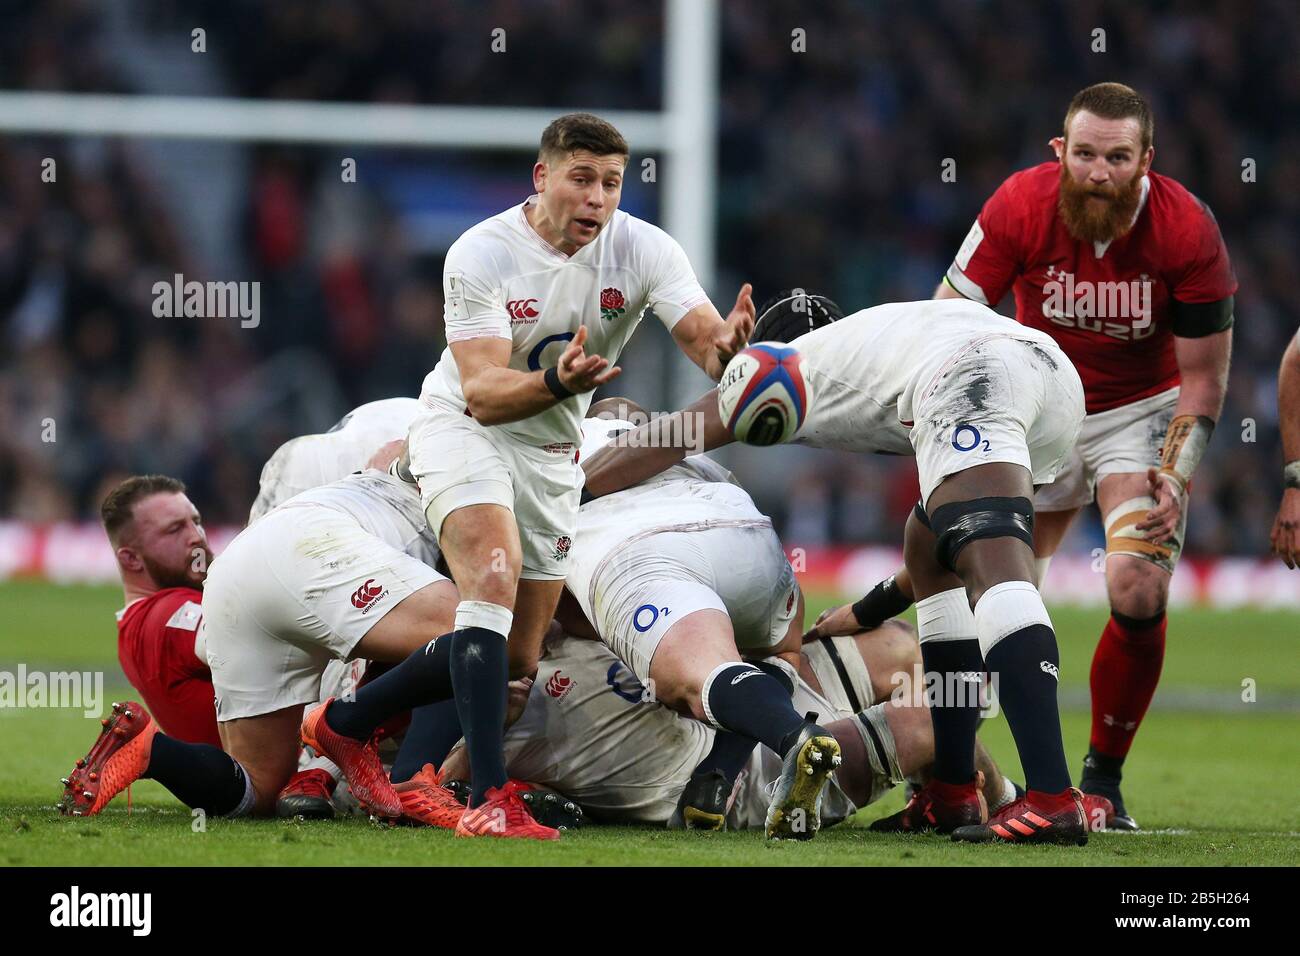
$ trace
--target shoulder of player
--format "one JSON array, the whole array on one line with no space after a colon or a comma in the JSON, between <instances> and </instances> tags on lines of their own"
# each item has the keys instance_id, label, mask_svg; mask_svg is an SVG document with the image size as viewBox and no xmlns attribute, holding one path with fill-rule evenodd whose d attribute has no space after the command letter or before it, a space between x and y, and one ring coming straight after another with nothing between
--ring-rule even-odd
<instances>
[{"instance_id":1,"label":"shoulder of player","mask_svg":"<svg viewBox=\"0 0 1300 956\"><path fill-rule=\"evenodd\" d=\"M607 238L619 248L633 255L650 253L654 257L665 249L675 247L679 244L672 236L659 226L618 209L607 227Z\"/></svg>"},{"instance_id":2,"label":"shoulder of player","mask_svg":"<svg viewBox=\"0 0 1300 956\"><path fill-rule=\"evenodd\" d=\"M1197 231L1208 226L1217 229L1217 220L1207 204L1175 179L1151 171L1148 175L1149 187L1147 203L1154 216L1169 220L1167 224L1175 228Z\"/></svg>"},{"instance_id":3,"label":"shoulder of player","mask_svg":"<svg viewBox=\"0 0 1300 956\"><path fill-rule=\"evenodd\" d=\"M1023 204L1027 206L1036 202L1049 202L1054 209L1059 189L1059 162L1049 161L1016 172L1006 178L996 191L1014 204Z\"/></svg>"},{"instance_id":4,"label":"shoulder of player","mask_svg":"<svg viewBox=\"0 0 1300 956\"><path fill-rule=\"evenodd\" d=\"M202 592L191 587L176 587L162 589L138 601L127 608L120 621L121 625L126 627L138 624L150 628L171 626L169 622L191 602L201 608Z\"/></svg>"},{"instance_id":5,"label":"shoulder of player","mask_svg":"<svg viewBox=\"0 0 1300 956\"><path fill-rule=\"evenodd\" d=\"M445 269L480 275L487 275L506 267L513 259L512 251L529 239L516 220L521 218L520 207L516 206L470 227L455 240L448 249L445 260Z\"/></svg>"}]
</instances>

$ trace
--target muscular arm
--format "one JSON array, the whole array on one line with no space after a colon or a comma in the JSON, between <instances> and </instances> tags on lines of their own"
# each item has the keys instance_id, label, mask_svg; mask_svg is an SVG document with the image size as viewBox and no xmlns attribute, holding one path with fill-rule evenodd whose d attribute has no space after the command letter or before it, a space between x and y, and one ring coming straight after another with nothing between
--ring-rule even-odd
<instances>
[{"instance_id":1,"label":"muscular arm","mask_svg":"<svg viewBox=\"0 0 1300 956\"><path fill-rule=\"evenodd\" d=\"M711 390L685 409L647 422L633 431L622 433L614 443L602 449L582 462L588 493L597 497L625 489L656 475L683 460L689 452L706 452L730 443L733 439L721 421L717 406L717 392ZM703 446L687 448L680 438L687 435L696 436ZM695 415L694 429L688 431L682 425L683 417Z\"/></svg>"},{"instance_id":2,"label":"muscular arm","mask_svg":"<svg viewBox=\"0 0 1300 956\"><path fill-rule=\"evenodd\" d=\"M545 385L543 371L523 372L508 367L511 354L511 341L502 338L482 337L451 343L450 349L456 362L469 412L482 425L495 425L526 419L556 404L558 400Z\"/></svg>"},{"instance_id":3,"label":"muscular arm","mask_svg":"<svg viewBox=\"0 0 1300 956\"><path fill-rule=\"evenodd\" d=\"M468 409L475 420L484 425L495 425L526 419L562 401L551 390L546 381L546 370L523 372L508 367L511 353L511 341L496 337L481 337L450 343L450 349L457 364ZM562 355L556 367L559 384L571 394L588 392L616 377L621 369L600 356L584 354L587 327L582 325Z\"/></svg>"},{"instance_id":4,"label":"muscular arm","mask_svg":"<svg viewBox=\"0 0 1300 956\"><path fill-rule=\"evenodd\" d=\"M710 302L705 302L684 315L672 328L672 335L682 352L715 381L720 378L727 362L746 345L753 329L755 314L750 285L745 284L740 291L736 303L727 319L723 320L718 311Z\"/></svg>"},{"instance_id":5,"label":"muscular arm","mask_svg":"<svg viewBox=\"0 0 1300 956\"><path fill-rule=\"evenodd\" d=\"M1182 381L1180 395L1175 412L1175 417L1185 415L1209 418L1216 423L1221 412L1226 394L1231 351L1231 328L1208 336L1192 338L1175 337L1175 354Z\"/></svg>"}]
</instances>

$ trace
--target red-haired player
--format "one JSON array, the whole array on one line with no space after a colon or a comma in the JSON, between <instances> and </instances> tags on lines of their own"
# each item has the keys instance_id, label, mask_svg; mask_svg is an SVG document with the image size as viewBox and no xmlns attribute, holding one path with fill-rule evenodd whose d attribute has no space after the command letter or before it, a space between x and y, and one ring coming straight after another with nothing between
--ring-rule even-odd
<instances>
[{"instance_id":1,"label":"red-haired player","mask_svg":"<svg viewBox=\"0 0 1300 956\"><path fill-rule=\"evenodd\" d=\"M1140 94L1118 83L1100 83L1078 92L1065 115L1064 135L1051 141L1057 160L1017 172L988 199L935 296L941 298L963 296L992 306L1014 289L1017 320L1051 334L1076 366L1084 383L1087 415L1072 462L1035 500L1035 546L1040 578L1077 512L1096 499L1106 532L1106 580L1111 612L1091 667L1092 731L1080 789L1112 799L1120 828L1137 829L1120 798L1121 767L1157 686L1164 654L1168 584L1184 540L1188 486L1223 406L1229 365L1236 283L1217 224L1208 208L1178 182L1150 171L1154 154L1152 113Z\"/></svg>"}]
</instances>

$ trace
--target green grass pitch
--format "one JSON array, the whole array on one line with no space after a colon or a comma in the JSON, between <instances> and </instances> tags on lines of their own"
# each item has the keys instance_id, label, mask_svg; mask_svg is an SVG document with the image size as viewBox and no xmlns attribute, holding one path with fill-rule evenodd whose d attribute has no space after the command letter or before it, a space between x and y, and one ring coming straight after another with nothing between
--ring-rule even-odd
<instances>
[{"instance_id":1,"label":"green grass pitch","mask_svg":"<svg viewBox=\"0 0 1300 956\"><path fill-rule=\"evenodd\" d=\"M901 806L901 789L863 811L852 823L824 831L811 843L767 846L759 833L696 834L627 827L591 827L549 845L457 840L447 833L425 829L379 827L359 818L324 823L208 820L203 828L162 787L147 781L135 786L130 816L123 796L96 819L64 819L55 810L60 778L92 742L98 723L77 710L0 707L0 865L728 865L1292 865L1300 854L1300 767L1294 746L1300 726L1300 656L1293 651L1300 632L1300 615L1285 612L1188 610L1172 613L1163 685L1126 768L1126 798L1146 833L1094 835L1085 848L960 847L938 837L894 837L869 833L864 824ZM16 582L0 585L0 669L103 669L107 701L131 696L116 664L113 612L120 605L119 589ZM1077 768L1087 741L1086 693L1088 662L1106 612L1060 608L1053 611L1062 645L1063 722L1071 765ZM996 758L1013 777L1020 772L1006 724L1002 718L987 723L981 734ZM809 594L810 615L838 599L832 593ZM1241 702L1246 691L1253 691L1254 703Z\"/></svg>"}]
</instances>

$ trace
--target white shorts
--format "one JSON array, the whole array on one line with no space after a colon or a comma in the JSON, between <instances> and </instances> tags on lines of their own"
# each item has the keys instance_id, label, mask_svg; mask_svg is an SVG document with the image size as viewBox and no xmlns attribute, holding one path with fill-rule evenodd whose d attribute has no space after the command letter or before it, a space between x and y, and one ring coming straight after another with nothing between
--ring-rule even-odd
<instances>
[{"instance_id":1,"label":"white shorts","mask_svg":"<svg viewBox=\"0 0 1300 956\"><path fill-rule=\"evenodd\" d=\"M331 660L350 660L353 649L375 623L410 594L444 578L433 569L363 530L351 516L322 506L289 504L267 515L243 531L210 566L204 589L204 618L207 654L213 677L218 722L260 715L320 699L325 668Z\"/></svg>"},{"instance_id":2,"label":"white shorts","mask_svg":"<svg viewBox=\"0 0 1300 956\"><path fill-rule=\"evenodd\" d=\"M539 447L523 443L498 427L485 427L466 415L442 407L425 407L411 425L409 440L411 470L420 487L422 502L431 531L437 536L447 515L460 508L478 504L497 504L512 511L518 527L522 554L522 579L556 580L565 578L566 563L576 526L581 493L576 461L578 447L571 442Z\"/></svg>"},{"instance_id":3,"label":"white shorts","mask_svg":"<svg viewBox=\"0 0 1300 956\"><path fill-rule=\"evenodd\" d=\"M915 404L911 442L915 449L923 503L946 477L992 461L1018 464L1030 471L1034 485L1051 484L1067 459L1084 420L1084 395L1079 375L1065 354L1055 345L999 336L978 341L952 358Z\"/></svg>"},{"instance_id":4,"label":"white shorts","mask_svg":"<svg viewBox=\"0 0 1300 956\"><path fill-rule=\"evenodd\" d=\"M1082 507L1094 501L1097 481L1106 475L1121 473L1145 473L1149 467L1159 467L1162 448L1181 389L1176 387L1123 406L1086 416L1076 445L1054 483L1038 491L1034 503L1036 511L1062 511Z\"/></svg>"},{"instance_id":5,"label":"white shorts","mask_svg":"<svg viewBox=\"0 0 1300 956\"><path fill-rule=\"evenodd\" d=\"M782 642L797 609L799 589L791 566L771 525L765 519L751 523L709 523L699 530L650 532L619 547L612 558L597 569L591 585L594 626L602 639L642 682L649 680L652 657L667 630L690 613L705 609L717 609L730 617L737 648L744 654L765 651Z\"/></svg>"}]
</instances>

